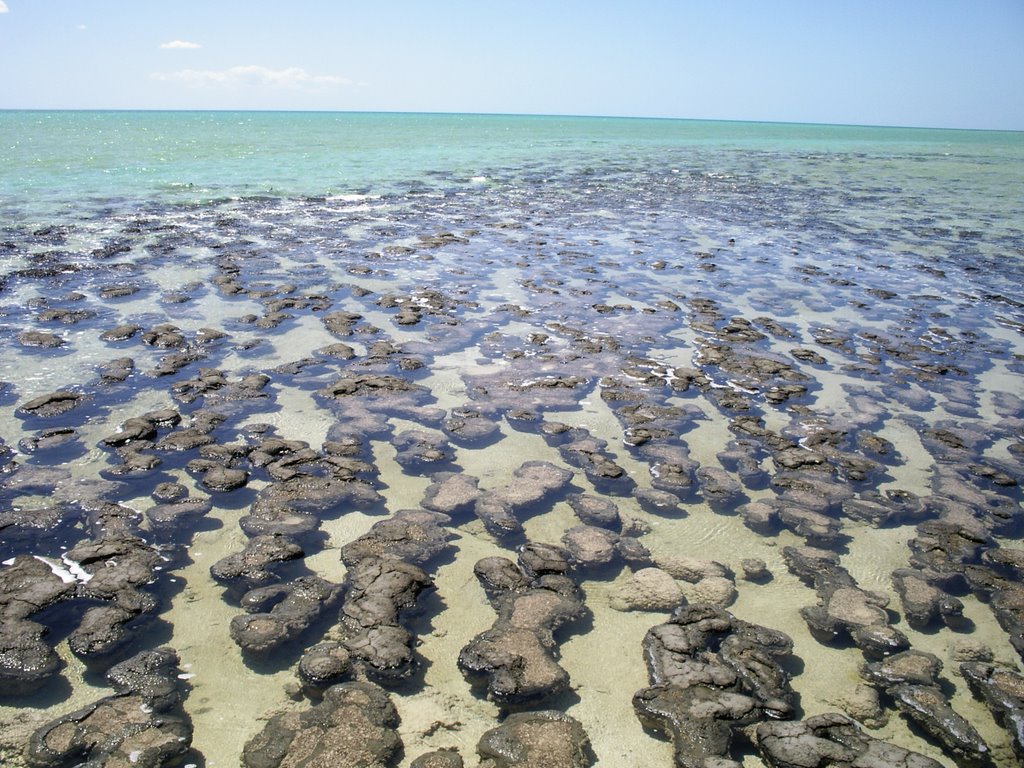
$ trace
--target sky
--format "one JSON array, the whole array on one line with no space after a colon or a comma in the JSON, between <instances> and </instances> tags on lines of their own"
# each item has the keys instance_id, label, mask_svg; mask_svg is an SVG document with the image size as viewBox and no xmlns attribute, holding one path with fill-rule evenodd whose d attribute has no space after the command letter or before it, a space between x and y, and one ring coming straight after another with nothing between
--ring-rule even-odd
<instances>
[{"instance_id":1,"label":"sky","mask_svg":"<svg viewBox=\"0 0 1024 768\"><path fill-rule=\"evenodd\" d=\"M603 115L1024 130L1024 0L483 0L393 0L384 3L337 0L0 0L0 109L277 109Z\"/></svg>"}]
</instances>

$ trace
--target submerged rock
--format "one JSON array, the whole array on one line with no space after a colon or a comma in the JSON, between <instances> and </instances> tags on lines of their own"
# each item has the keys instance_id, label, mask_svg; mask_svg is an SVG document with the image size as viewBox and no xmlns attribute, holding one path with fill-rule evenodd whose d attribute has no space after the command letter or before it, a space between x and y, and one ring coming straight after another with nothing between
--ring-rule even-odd
<instances>
[{"instance_id":1,"label":"submerged rock","mask_svg":"<svg viewBox=\"0 0 1024 768\"><path fill-rule=\"evenodd\" d=\"M424 498L421 503L424 508L451 515L460 514L471 511L475 503L482 493L478 486L479 479L463 473L449 472L440 472L432 476L433 481L425 492Z\"/></svg>"},{"instance_id":2,"label":"submerged rock","mask_svg":"<svg viewBox=\"0 0 1024 768\"><path fill-rule=\"evenodd\" d=\"M443 432L455 443L465 446L477 446L484 444L500 435L499 424L486 414L474 408L463 407L453 409L451 416L442 425Z\"/></svg>"},{"instance_id":3,"label":"submerged rock","mask_svg":"<svg viewBox=\"0 0 1024 768\"><path fill-rule=\"evenodd\" d=\"M395 460L408 472L419 472L434 465L441 466L448 464L453 460L453 454L447 441L444 437L421 430L409 430L400 433L394 437L392 444L396 451Z\"/></svg>"},{"instance_id":4,"label":"submerged rock","mask_svg":"<svg viewBox=\"0 0 1024 768\"><path fill-rule=\"evenodd\" d=\"M527 461L514 471L512 483L504 487L484 492L475 500L474 511L491 534L501 538L522 535L521 517L532 511L534 506L550 500L567 486L574 474L547 461Z\"/></svg>"},{"instance_id":5,"label":"submerged rock","mask_svg":"<svg viewBox=\"0 0 1024 768\"><path fill-rule=\"evenodd\" d=\"M622 526L619 510L616 504L610 498L581 494L570 494L566 499L579 519L586 525L595 526L615 531L620 530Z\"/></svg>"}]
</instances>

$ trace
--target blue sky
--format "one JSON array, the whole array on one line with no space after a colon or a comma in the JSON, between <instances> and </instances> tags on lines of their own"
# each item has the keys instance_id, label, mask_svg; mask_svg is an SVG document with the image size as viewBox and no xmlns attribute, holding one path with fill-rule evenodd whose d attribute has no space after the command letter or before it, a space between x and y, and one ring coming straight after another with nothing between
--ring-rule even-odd
<instances>
[{"instance_id":1,"label":"blue sky","mask_svg":"<svg viewBox=\"0 0 1024 768\"><path fill-rule=\"evenodd\" d=\"M0 108L299 109L585 114L1010 129L1024 130L1024 0L628 0L515 0L394 0L384 3L313 0L170 0L0 0Z\"/></svg>"}]
</instances>

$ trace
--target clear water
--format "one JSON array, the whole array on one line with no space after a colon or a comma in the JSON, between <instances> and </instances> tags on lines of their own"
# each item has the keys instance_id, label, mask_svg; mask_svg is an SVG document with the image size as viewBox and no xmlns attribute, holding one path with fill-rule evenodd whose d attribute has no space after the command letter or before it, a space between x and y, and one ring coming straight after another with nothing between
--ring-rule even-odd
<instances>
[{"instance_id":1,"label":"clear water","mask_svg":"<svg viewBox=\"0 0 1024 768\"><path fill-rule=\"evenodd\" d=\"M487 448L457 450L457 464L488 487L505 485L520 462L541 457L564 465L558 451L502 419L506 383L571 370L589 383L545 416L591 430L640 487L651 483L648 462L622 442L623 427L600 393L644 358L669 367L691 367L707 335L689 301L712 299L723 317L773 318L793 334L759 341L758 350L787 360L811 381L806 396L778 406L754 396L752 408L773 430L800 432L816 419L880 433L897 447L900 460L856 492L900 488L928 496L942 468L920 441L929 427L953 424L988 434L983 457L1014 473L1021 465L1009 451L1021 413L1007 416L1006 400L1024 395L1024 133L632 119L477 115L281 113L0 112L0 380L11 383L0 405L0 435L10 447L43 428L14 413L29 398L68 386L94 394L90 408L44 426L74 425L85 450L58 463L65 473L52 495L69 498L87 484L110 483L109 496L143 511L156 481L174 478L205 497L195 477L171 461L150 476L128 480L109 476L110 456L98 443L127 417L176 403L170 387L195 375L196 365L165 379L145 375L164 353L137 342L109 345L98 334L120 323L173 323L189 334L210 326L230 334L202 363L232 377L265 370L272 378L268 401L240 406L217 435L230 442L246 422L270 422L281 436L320 445L335 418L310 396L332 372L286 375L274 370L335 341L313 311L299 311L274 329L259 329L239 318L264 311L259 297L222 296L210 282L228 257L251 288L294 284L299 293L321 295L382 329L353 341L359 363L372 341L391 340L425 364L417 376L443 410L476 403L480 387L493 391L502 438ZM161 576L169 638L194 676L187 707L196 725L194 762L231 766L266 712L285 705L293 668L255 669L244 663L226 630L237 609L207 575L210 564L244 546L237 505L214 497L216 527L192 537L187 563ZM856 683L860 652L815 642L798 613L815 595L787 572L780 546L802 541L788 530L766 538L693 498L684 519L659 519L627 497L615 497L622 510L651 526L643 540L654 552L717 559L738 571L742 556L766 559L776 578L764 586L738 582L737 615L790 632L805 669L793 680L808 715L834 709L836 682ZM444 609L429 617L419 653L430 662L421 690L396 692L408 762L429 748L457 746L470 766L477 738L497 722L497 709L474 696L453 663L460 648L494 619L471 573L476 558L511 553L472 520L456 526L457 557L434 575ZM583 580L594 628L564 637L562 656L579 698L568 710L585 724L601 766L670 765L672 748L642 731L632 714L629 697L647 681L639 642L665 613L620 613L609 608L608 593L629 575L625 569L610 579ZM841 560L862 586L891 595L891 570L906 565L913 525L881 530L844 520L849 541ZM60 642L70 686L63 699L0 701L0 719L11 743L37 724L108 692ZM666 391L649 396L700 414L678 439L704 466L717 466L732 415L703 393ZM981 730L1007 766L1006 738L954 674L952 631L915 633L902 623L915 646L941 655L957 706ZM410 295L425 288L465 301L446 318L400 327L376 300L383 294ZM417 506L429 479L402 472L387 436L372 443L389 511ZM366 531L375 519L355 512L324 524L331 546L306 558L311 569L334 581L344 578L335 548ZM966 600L977 636L1007 665L1020 663L985 605ZM562 501L525 525L530 539L555 543L576 520ZM121 389L96 384L96 366L122 354L134 357L138 370ZM880 735L955 764L894 715ZM576 357L569 327L617 340L619 350ZM67 327L38 319L41 306L88 308L96 316ZM16 339L26 328L56 332L66 344L52 353L22 346ZM2 491L5 505L41 505L47 500L13 486ZM914 375L920 362L952 364L962 373L932 378ZM39 278L18 270L55 260L76 270ZM127 299L103 300L102 288L129 281L141 290ZM823 366L798 362L789 352L812 347L827 359ZM420 238L453 232L467 241L430 248ZM47 455L21 452L14 459L27 467L48 468ZM723 371L707 368L717 386L743 386ZM848 349L817 344L827 332L847 338ZM392 418L393 433L409 427L407 414ZM109 259L94 252L113 243L122 247ZM598 492L578 470L575 485ZM865 415L865 401L881 409L882 416ZM529 314L500 310L512 302Z\"/></svg>"}]
</instances>

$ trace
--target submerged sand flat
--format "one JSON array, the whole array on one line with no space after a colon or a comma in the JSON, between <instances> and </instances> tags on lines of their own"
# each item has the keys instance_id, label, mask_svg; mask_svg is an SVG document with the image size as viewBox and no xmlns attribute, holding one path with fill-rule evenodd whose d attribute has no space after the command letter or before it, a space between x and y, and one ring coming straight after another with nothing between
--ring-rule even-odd
<instances>
[{"instance_id":1,"label":"submerged sand flat","mask_svg":"<svg viewBox=\"0 0 1024 768\"><path fill-rule=\"evenodd\" d=\"M846 711L873 736L954 767L969 758L899 712L894 692L862 669L907 649L932 654L942 664L929 683L984 742L993 766L1017 765L1010 734L964 681L960 664L972 660L1020 673L1024 619L1020 591L1024 408L1020 232L996 217L984 232L949 187L924 206L911 179L887 187L851 158L806 155L766 172L755 157L737 156L718 172L650 162L577 168L544 164L473 178L437 176L427 187L380 195L298 198L255 197L80 212L73 221L5 228L0 423L6 466L0 484L0 576L26 559L43 558L71 584L38 611L6 607L39 627L37 675L13 642L0 653L7 694L0 702L0 757L5 766L75 764L24 749L45 724L115 692L104 672L141 651L167 646L177 651L180 710L191 725L191 746L159 758L133 747L111 762L233 767L275 713L309 711L331 683L364 679L382 687L397 713L400 748L378 764L405 766L432 750L456 748L467 766L478 765L477 742L512 712L561 711L577 721L590 740L584 763L606 767L686 764L658 724L638 719L633 695L659 682L646 636L681 604L717 606L742 622L788 634L792 649L777 655L793 703L780 714L763 701L734 730L729 756L747 766L760 766L756 723ZM537 634L544 670L564 670L568 683L502 692L467 671L466 650L493 627ZM490 557L522 562L523 549L556 559L514 570L519 586L506 593L480 580L473 568ZM345 549L405 509L443 513L404 538ZM321 684L297 674L311 650L328 641L351 665ZM933 615L911 620L893 571L908 572L933 600ZM408 585L360 593L364 569L397 560ZM239 647L239 616L273 614L279 641L253 630ZM68 552L117 539L123 548L69 563ZM579 513L582 497L617 509L600 522ZM558 602L501 615L526 594ZM720 637L699 658L717 664ZM291 739L279 718L269 739ZM274 555L251 554L261 535ZM102 625L82 640L89 615ZM89 610L124 611L118 622Z\"/></svg>"}]
</instances>

